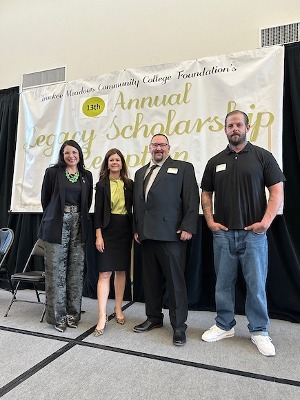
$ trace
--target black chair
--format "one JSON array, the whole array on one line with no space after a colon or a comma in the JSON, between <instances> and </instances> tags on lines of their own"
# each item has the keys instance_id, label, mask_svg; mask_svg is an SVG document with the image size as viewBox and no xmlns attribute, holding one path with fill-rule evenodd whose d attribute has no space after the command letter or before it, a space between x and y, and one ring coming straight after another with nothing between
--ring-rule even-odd
<instances>
[{"instance_id":1,"label":"black chair","mask_svg":"<svg viewBox=\"0 0 300 400\"><path fill-rule=\"evenodd\" d=\"M24 268L22 272L13 274L11 277L12 282L17 281L16 286L13 292L11 300L5 315L6 318L13 303L17 301L21 301L31 303L38 303L44 305L43 311L41 317L40 322L42 322L45 314L46 308L45 303L41 302L40 295L37 285L40 284L45 284L45 271L38 271L29 267L32 263L32 258L35 256L44 257L45 251L44 242L40 239L38 239L33 248L27 260ZM26 283L31 283L35 289L37 300L34 301L32 300L17 299L17 293L21 282Z\"/></svg>"},{"instance_id":2,"label":"black chair","mask_svg":"<svg viewBox=\"0 0 300 400\"><path fill-rule=\"evenodd\" d=\"M7 267L7 261L6 259L9 251L13 243L14 239L14 232L9 228L1 228L0 231L0 279L3 280L8 281L12 292L13 294L13 287Z\"/></svg>"}]
</instances>

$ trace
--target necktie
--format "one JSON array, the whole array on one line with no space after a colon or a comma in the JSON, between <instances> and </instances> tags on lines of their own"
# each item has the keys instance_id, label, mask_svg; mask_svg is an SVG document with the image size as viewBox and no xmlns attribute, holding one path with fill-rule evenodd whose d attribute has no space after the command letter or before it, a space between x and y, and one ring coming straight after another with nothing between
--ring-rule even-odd
<instances>
[{"instance_id":1,"label":"necktie","mask_svg":"<svg viewBox=\"0 0 300 400\"><path fill-rule=\"evenodd\" d=\"M146 191L148 183L149 183L149 181L154 169L158 167L159 166L155 164L153 165L152 165L148 173L144 179L143 183L143 187L144 195L145 196Z\"/></svg>"}]
</instances>

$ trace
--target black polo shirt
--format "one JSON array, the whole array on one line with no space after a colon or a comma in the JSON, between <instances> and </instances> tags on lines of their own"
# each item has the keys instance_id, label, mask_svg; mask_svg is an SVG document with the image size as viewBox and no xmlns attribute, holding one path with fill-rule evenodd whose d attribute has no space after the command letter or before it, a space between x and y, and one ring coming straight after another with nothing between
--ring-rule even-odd
<instances>
[{"instance_id":1,"label":"black polo shirt","mask_svg":"<svg viewBox=\"0 0 300 400\"><path fill-rule=\"evenodd\" d=\"M238 153L233 152L228 145L226 149L210 159L207 164L204 172L201 184L202 190L209 192L214 192L214 220L230 229L241 229L254 223L261 221L266 210L267 202L265 188L286 180L274 157L270 152L248 142L244 149Z\"/></svg>"}]
</instances>

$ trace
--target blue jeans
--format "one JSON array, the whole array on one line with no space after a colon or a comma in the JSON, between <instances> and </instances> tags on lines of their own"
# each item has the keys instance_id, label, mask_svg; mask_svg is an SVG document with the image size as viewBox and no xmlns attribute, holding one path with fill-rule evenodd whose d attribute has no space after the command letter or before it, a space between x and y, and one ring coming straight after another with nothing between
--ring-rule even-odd
<instances>
[{"instance_id":1,"label":"blue jeans","mask_svg":"<svg viewBox=\"0 0 300 400\"><path fill-rule=\"evenodd\" d=\"M251 231L237 230L231 230L227 231L219 230L213 232L214 257L215 269L217 278L215 295L217 315L216 320L216 325L223 330L230 330L236 323L234 316L235 300L235 287L238 271L239 263L241 266L247 289L245 308L246 315L249 322L248 328L251 333L256 332L260 334L267 335L267 327L269 320L267 307L266 290L265 290L268 266L268 247L266 233L262 234L257 234Z\"/></svg>"}]
</instances>

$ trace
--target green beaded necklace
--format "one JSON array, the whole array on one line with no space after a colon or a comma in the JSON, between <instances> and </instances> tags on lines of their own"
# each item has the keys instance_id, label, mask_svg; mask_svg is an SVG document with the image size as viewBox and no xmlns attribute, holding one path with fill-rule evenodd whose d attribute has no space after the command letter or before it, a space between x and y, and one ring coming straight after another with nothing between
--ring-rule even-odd
<instances>
[{"instance_id":1,"label":"green beaded necklace","mask_svg":"<svg viewBox=\"0 0 300 400\"><path fill-rule=\"evenodd\" d=\"M65 173L68 180L72 183L76 183L78 181L79 175L79 171L77 170L75 174L70 174L66 168L66 172Z\"/></svg>"}]
</instances>

